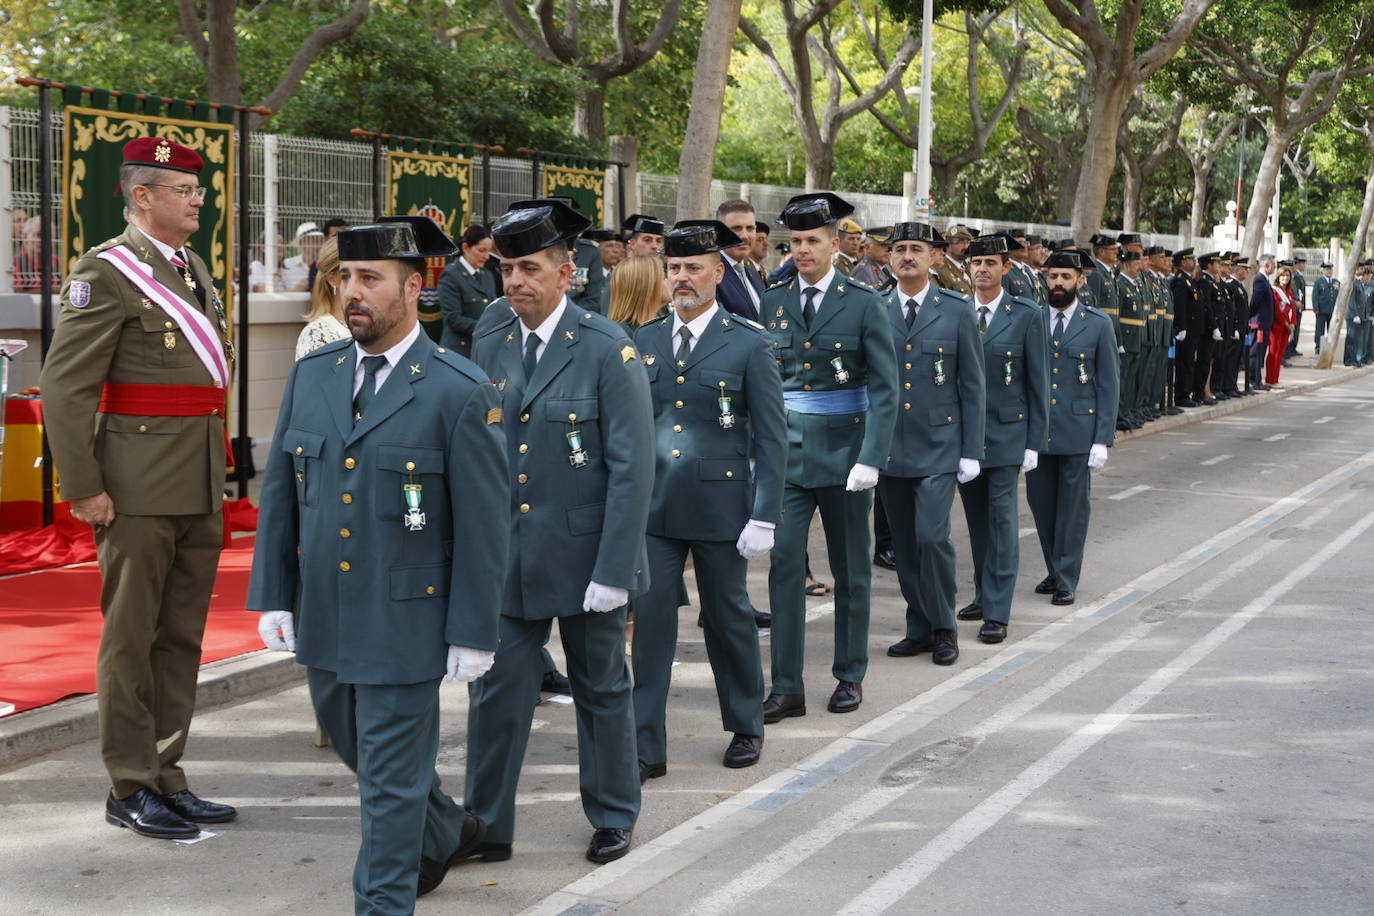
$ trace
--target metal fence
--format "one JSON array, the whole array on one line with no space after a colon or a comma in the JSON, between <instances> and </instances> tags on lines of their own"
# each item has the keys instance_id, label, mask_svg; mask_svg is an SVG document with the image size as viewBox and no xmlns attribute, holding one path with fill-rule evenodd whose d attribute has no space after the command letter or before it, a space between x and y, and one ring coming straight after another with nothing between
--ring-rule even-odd
<instances>
[{"instance_id":1,"label":"metal fence","mask_svg":"<svg viewBox=\"0 0 1374 916\"><path fill-rule=\"evenodd\" d=\"M246 220L250 256L264 276L266 291L274 291L279 264L296 251L294 241L298 225L338 217L353 223L371 220L373 185L371 144L267 134L253 134L250 139L251 200ZM0 276L0 294L28 285L14 282L20 265L36 258L39 170L37 110L0 106L0 202L10 219L0 219L0 252L12 253ZM535 165L531 160L492 156L487 169L473 169L472 219L489 222L512 204L535 194ZM791 197L804 191L800 188L717 180L711 183L711 209L726 199L740 198L751 201L761 220L773 221ZM678 177L639 172L634 193L625 195L627 205L670 224L678 219L676 204ZM856 207L855 219L865 227L888 226L909 213L902 196L839 191ZM929 221L941 230L960 222L981 233L1016 228L1054 239L1068 236L1068 227L937 215ZM54 196L50 219L54 229L54 252L62 252L61 225L62 114L53 114ZM616 170L608 172L605 213L609 225L617 224L626 214L617 213ZM1145 243L1177 248L1182 243L1179 235L1145 233ZM1331 255L1324 249L1294 249L1308 257L1311 270ZM685 218L710 214L681 214Z\"/></svg>"}]
</instances>

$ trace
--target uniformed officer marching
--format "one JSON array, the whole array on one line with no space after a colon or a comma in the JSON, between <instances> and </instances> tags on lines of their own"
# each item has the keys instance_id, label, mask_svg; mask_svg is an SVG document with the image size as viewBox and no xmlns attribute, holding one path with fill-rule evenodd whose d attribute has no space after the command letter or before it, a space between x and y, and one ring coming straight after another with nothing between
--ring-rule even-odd
<instances>
[{"instance_id":1,"label":"uniformed officer marching","mask_svg":"<svg viewBox=\"0 0 1374 916\"><path fill-rule=\"evenodd\" d=\"M666 706L677 639L679 584L689 551L697 580L706 648L715 680L724 730L734 734L724 755L725 767L749 767L758 761L763 741L764 688L758 637L745 585L749 559L765 555L774 545L774 530L780 518L787 443L780 374L772 355L771 339L761 326L732 315L716 304L716 288L727 270L718 253L741 243L738 236L718 220L681 220L664 237L673 310L668 316L640 327L635 341L650 381L656 428L654 492L647 527L650 589L636 600L633 642L634 702L641 776L646 779L665 774L667 757Z\"/></svg>"},{"instance_id":2,"label":"uniformed officer marching","mask_svg":"<svg viewBox=\"0 0 1374 916\"><path fill-rule=\"evenodd\" d=\"M1056 252L1047 260L1049 350L1051 370L1068 379L1051 392L1049 412L1049 441L1036 466L1026 477L1027 500L1032 512L1048 575L1036 587L1036 593L1052 595L1053 605L1073 605L1081 571L1090 514L1090 473L1106 465L1107 450L1114 441L1115 414L1119 401L1117 348L1109 318L1098 309L1080 304L1076 295L1081 261L1069 252Z\"/></svg>"},{"instance_id":3,"label":"uniformed officer marching","mask_svg":"<svg viewBox=\"0 0 1374 916\"><path fill-rule=\"evenodd\" d=\"M866 672L871 580L870 491L877 483L879 470L888 460L896 403L896 373L890 325L878 295L846 280L831 264L838 245L833 224L854 211L848 203L828 191L792 197L779 219L790 231L791 254L797 274L765 292L763 314L781 370L788 425L788 463L782 515L771 557L769 585L773 621L771 642L772 687L763 709L766 724L805 714L804 666L806 541L812 517L819 506L834 585L835 603L833 675L839 681L827 705L830 712L852 712L862 703L862 681Z\"/></svg>"},{"instance_id":4,"label":"uniformed officer marching","mask_svg":"<svg viewBox=\"0 0 1374 916\"><path fill-rule=\"evenodd\" d=\"M103 584L101 602L103 621L97 667L100 751L112 785L106 804L106 821L152 838L181 839L197 836L200 824L233 820L235 809L195 797L180 766L194 709L204 627L222 543L222 490L226 465L225 394L233 359L224 310L205 264L186 244L197 229L206 189L197 182L204 163L196 151L162 137L132 139L123 147L120 183L129 224L122 235L92 249L77 261L61 294L61 311L41 377L47 438L74 518L93 526Z\"/></svg>"},{"instance_id":5,"label":"uniformed officer marching","mask_svg":"<svg viewBox=\"0 0 1374 916\"><path fill-rule=\"evenodd\" d=\"M969 297L940 289L928 281L934 233L925 223L903 222L894 227L892 260L899 285L886 297L886 313L891 326L901 388L890 458L877 483L891 529L899 583L906 602L905 636L886 650L890 657L908 657L931 651L933 663L950 666L959 658L954 606L956 560L949 529L956 480L966 483L978 475L984 451L984 386L983 353ZM1005 251L1006 241L999 236L1000 250Z\"/></svg>"},{"instance_id":6,"label":"uniformed officer marching","mask_svg":"<svg viewBox=\"0 0 1374 916\"><path fill-rule=\"evenodd\" d=\"M483 826L443 792L435 766L439 737L440 678L470 680L487 670L497 645L497 602L507 554L504 526L508 484L497 394L474 364L421 334L417 311L426 258L455 255L453 241L428 217L410 216L339 231L341 293L352 338L314 350L296 363L287 381L263 484L260 521L247 607L262 612L258 628L269 648L294 650L306 673L316 715L342 761L358 775L363 835L352 879L357 913L413 913L416 897L438 887L449 867L470 853L482 838Z\"/></svg>"},{"instance_id":7,"label":"uniformed officer marching","mask_svg":"<svg viewBox=\"0 0 1374 916\"><path fill-rule=\"evenodd\" d=\"M475 357L502 397L512 484L510 519L511 556L500 606L500 644L491 673L471 687L465 802L489 827L480 855L489 861L509 858L514 831L516 790L542 677L541 649L557 616L577 717L580 787L584 811L594 830L586 858L601 864L627 853L640 804L630 677L624 656L627 601L648 587L645 532L653 481L653 422L648 381L635 349L619 325L600 315L571 307L566 294L573 269L567 245L589 222L560 200L535 200L509 211L491 226L504 280L505 297L488 308L476 330Z\"/></svg>"},{"instance_id":8,"label":"uniformed officer marching","mask_svg":"<svg viewBox=\"0 0 1374 916\"><path fill-rule=\"evenodd\" d=\"M974 600L956 614L960 620L984 620L977 637L983 642L993 644L1004 641L1019 564L1018 501L1018 473L1033 471L1048 441L1048 404L1050 392L1068 384L1060 369L1049 370L1044 312L1035 302L1005 294L1000 281L1009 264L999 237L991 236L975 240L969 247L969 261L975 284L973 308L978 319L985 372L985 451L978 477L958 487L968 526L975 578Z\"/></svg>"}]
</instances>

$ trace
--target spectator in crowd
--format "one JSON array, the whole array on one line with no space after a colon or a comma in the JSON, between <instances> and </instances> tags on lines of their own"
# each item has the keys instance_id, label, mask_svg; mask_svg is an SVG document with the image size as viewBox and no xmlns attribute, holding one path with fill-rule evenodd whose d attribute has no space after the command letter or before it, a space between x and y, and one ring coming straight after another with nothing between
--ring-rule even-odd
<instances>
[{"instance_id":1,"label":"spectator in crowd","mask_svg":"<svg viewBox=\"0 0 1374 916\"><path fill-rule=\"evenodd\" d=\"M321 346L350 337L350 330L344 320L343 301L340 295L339 260L336 240L329 237L321 247L317 263L319 268L315 283L311 291L311 307L306 316L307 323L298 336L295 352L296 361Z\"/></svg>"},{"instance_id":2,"label":"spectator in crowd","mask_svg":"<svg viewBox=\"0 0 1374 916\"><path fill-rule=\"evenodd\" d=\"M472 351L472 333L478 320L489 304L500 296L498 285L490 272L483 269L491 255L492 243L489 230L482 225L471 225L463 234L460 241L460 255L447 266L440 277L438 285L438 300L443 319L443 327L440 344L470 358Z\"/></svg>"},{"instance_id":3,"label":"spectator in crowd","mask_svg":"<svg viewBox=\"0 0 1374 916\"><path fill-rule=\"evenodd\" d=\"M631 335L641 326L662 314L669 300L670 295L662 261L657 255L639 255L629 257L618 266L611 278L609 318L618 323Z\"/></svg>"},{"instance_id":4,"label":"spectator in crowd","mask_svg":"<svg viewBox=\"0 0 1374 916\"><path fill-rule=\"evenodd\" d=\"M15 239L15 255L12 266L13 288L16 292L39 292L42 287L42 218L36 216L24 220L21 233L17 233ZM50 259L50 286L55 292L60 288L60 270L58 257L55 252Z\"/></svg>"},{"instance_id":5,"label":"spectator in crowd","mask_svg":"<svg viewBox=\"0 0 1374 916\"><path fill-rule=\"evenodd\" d=\"M720 257L725 266L725 275L715 291L718 303L725 310L742 318L757 322L759 318L759 309L765 288L763 282L749 261L749 252L752 245L756 221L754 208L745 200L733 199L722 202L716 210L715 218L726 226L741 240L739 245L720 252Z\"/></svg>"},{"instance_id":6,"label":"spectator in crowd","mask_svg":"<svg viewBox=\"0 0 1374 916\"><path fill-rule=\"evenodd\" d=\"M1274 305L1274 318L1270 346L1267 352L1265 371L1265 384L1273 386L1278 384L1280 368L1287 365L1287 347L1290 337L1296 329L1298 315L1292 286L1293 274L1291 267L1285 266L1278 269L1273 289Z\"/></svg>"},{"instance_id":7,"label":"spectator in crowd","mask_svg":"<svg viewBox=\"0 0 1374 916\"><path fill-rule=\"evenodd\" d=\"M282 263L282 291L302 291L310 289L311 274L315 266L320 247L326 236L314 222L304 222L297 227L294 239L299 253L294 256L286 258Z\"/></svg>"},{"instance_id":8,"label":"spectator in crowd","mask_svg":"<svg viewBox=\"0 0 1374 916\"><path fill-rule=\"evenodd\" d=\"M323 230L326 239L335 237L339 230L348 226L347 220L339 217L334 217L329 219L324 223Z\"/></svg>"},{"instance_id":9,"label":"spectator in crowd","mask_svg":"<svg viewBox=\"0 0 1374 916\"><path fill-rule=\"evenodd\" d=\"M770 234L770 229L767 223L759 220L755 225L755 234L750 247L750 257L761 279L767 282L767 272L765 264L769 248Z\"/></svg>"},{"instance_id":10,"label":"spectator in crowd","mask_svg":"<svg viewBox=\"0 0 1374 916\"><path fill-rule=\"evenodd\" d=\"M250 263L249 274L249 284L250 292L258 293L267 291L268 275L266 264L266 230L260 236ZM280 291L283 289L280 270L273 271L273 291ZM278 254L284 249L284 241L281 235L277 233L276 238L275 249Z\"/></svg>"}]
</instances>

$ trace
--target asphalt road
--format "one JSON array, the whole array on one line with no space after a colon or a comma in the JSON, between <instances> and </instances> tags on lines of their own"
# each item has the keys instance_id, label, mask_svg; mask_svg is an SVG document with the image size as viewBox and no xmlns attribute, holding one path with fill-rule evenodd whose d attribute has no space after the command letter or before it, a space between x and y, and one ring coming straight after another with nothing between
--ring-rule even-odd
<instances>
[{"instance_id":1,"label":"asphalt road","mask_svg":"<svg viewBox=\"0 0 1374 916\"><path fill-rule=\"evenodd\" d=\"M1045 913L1367 914L1373 911L1374 759L1374 603L1367 580L1374 511L1374 377L1366 377L1121 444L1093 483L1093 519L1078 606L1061 610L1031 591L1044 574L1028 511L1022 506L1022 566L1008 642L992 648L975 642L976 623L963 625L960 662L951 669L883 654L902 629L895 575L876 569L870 667L863 708L843 717L826 713L831 618L827 599L808 599L809 715L769 727L762 763L748 770L725 770L718 762L726 744L694 609L684 609L670 716L669 773L647 785L633 853L600 869L581 858L590 830L578 805L573 707L547 702L539 708L522 781L514 857L506 863L464 865L418 907L420 912L628 914ZM357 789L332 752L312 747L313 720L303 686L199 715L186 758L195 791L240 806L241 818L195 846L147 841L104 824L101 803L107 787L94 742L78 745L0 774L0 913L342 913L352 908L349 876L358 841ZM461 793L466 691L446 686L440 772ZM972 592L962 512L955 504L962 600ZM766 562L751 567L751 592L764 607ZM817 528L812 565L824 566Z\"/></svg>"}]
</instances>

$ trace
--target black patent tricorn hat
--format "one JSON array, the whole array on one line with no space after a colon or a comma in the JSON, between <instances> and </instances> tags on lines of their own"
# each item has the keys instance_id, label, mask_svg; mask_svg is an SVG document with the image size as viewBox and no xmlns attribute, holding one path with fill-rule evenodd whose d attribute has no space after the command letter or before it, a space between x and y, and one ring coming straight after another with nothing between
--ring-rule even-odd
<instances>
[{"instance_id":1,"label":"black patent tricorn hat","mask_svg":"<svg viewBox=\"0 0 1374 916\"><path fill-rule=\"evenodd\" d=\"M638 233L642 233L661 236L665 234L666 227L662 221L640 214L633 214L622 223L622 229L626 236Z\"/></svg>"},{"instance_id":2,"label":"black patent tricorn hat","mask_svg":"<svg viewBox=\"0 0 1374 916\"><path fill-rule=\"evenodd\" d=\"M591 226L592 221L559 199L538 199L518 202L492 224L491 231L494 245L501 258L519 258L541 251L561 242L568 243Z\"/></svg>"},{"instance_id":3,"label":"black patent tricorn hat","mask_svg":"<svg viewBox=\"0 0 1374 916\"><path fill-rule=\"evenodd\" d=\"M1007 254L1009 250L1009 239L1001 233L989 235L980 236L971 241L965 253L965 257L987 256L998 254Z\"/></svg>"},{"instance_id":4,"label":"black patent tricorn hat","mask_svg":"<svg viewBox=\"0 0 1374 916\"><path fill-rule=\"evenodd\" d=\"M927 243L933 246L943 242L943 238L928 224L920 222L908 221L896 223L893 227L885 242L889 247L897 242L904 241L918 241Z\"/></svg>"},{"instance_id":5,"label":"black patent tricorn hat","mask_svg":"<svg viewBox=\"0 0 1374 916\"><path fill-rule=\"evenodd\" d=\"M1046 269L1065 269L1082 270L1082 263L1080 255L1077 251L1070 249L1060 249L1052 252L1048 257L1044 265Z\"/></svg>"},{"instance_id":6,"label":"black patent tricorn hat","mask_svg":"<svg viewBox=\"0 0 1374 916\"><path fill-rule=\"evenodd\" d=\"M340 261L361 261L450 257L457 255L460 249L442 228L428 216L392 216L380 218L376 224L341 229L338 233L338 252Z\"/></svg>"},{"instance_id":7,"label":"black patent tricorn hat","mask_svg":"<svg viewBox=\"0 0 1374 916\"><path fill-rule=\"evenodd\" d=\"M663 254L668 257L687 257L714 253L740 245L743 241L740 237L721 222L713 219L679 221L664 236Z\"/></svg>"},{"instance_id":8,"label":"black patent tricorn hat","mask_svg":"<svg viewBox=\"0 0 1374 916\"><path fill-rule=\"evenodd\" d=\"M790 229L800 231L814 229L833 224L854 212L854 207L834 193L828 192L812 192L793 197L784 208L778 219L778 223Z\"/></svg>"}]
</instances>

